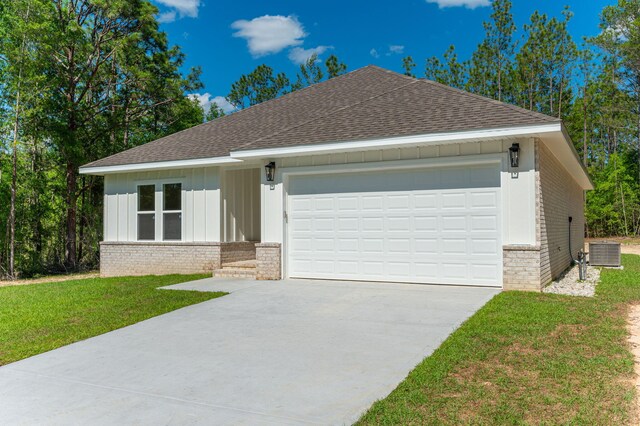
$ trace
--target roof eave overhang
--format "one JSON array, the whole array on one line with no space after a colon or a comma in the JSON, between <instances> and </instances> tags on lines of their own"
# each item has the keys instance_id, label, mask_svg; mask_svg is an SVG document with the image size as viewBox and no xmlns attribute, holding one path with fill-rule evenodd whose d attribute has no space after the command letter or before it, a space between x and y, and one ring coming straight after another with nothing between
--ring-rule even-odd
<instances>
[{"instance_id":1,"label":"roof eave overhang","mask_svg":"<svg viewBox=\"0 0 640 426\"><path fill-rule=\"evenodd\" d=\"M82 167L79 169L80 174L95 175L102 175L143 171L158 170L167 170L185 168L191 168L224 165L242 163L243 160L232 158L229 155L224 157L218 157L182 160L142 163L117 165L110 166Z\"/></svg>"},{"instance_id":2,"label":"roof eave overhang","mask_svg":"<svg viewBox=\"0 0 640 426\"><path fill-rule=\"evenodd\" d=\"M232 165L254 160L348 152L407 147L438 145L490 140L516 139L520 137L538 137L581 186L584 190L593 189L593 184L573 145L564 125L560 122L525 126L427 134L343 142L334 142L310 145L252 149L231 152L229 156L208 158L143 163L107 166L80 167L80 174L101 175L143 171Z\"/></svg>"},{"instance_id":3,"label":"roof eave overhang","mask_svg":"<svg viewBox=\"0 0 640 426\"><path fill-rule=\"evenodd\" d=\"M231 152L231 157L244 160L253 159L310 155L392 148L399 148L417 146L440 145L446 144L508 138L513 137L541 135L562 130L559 122L547 124L504 128L485 129L416 135L386 138L341 142L336 142L308 145L235 151Z\"/></svg>"},{"instance_id":4,"label":"roof eave overhang","mask_svg":"<svg viewBox=\"0 0 640 426\"><path fill-rule=\"evenodd\" d=\"M306 155L316 155L381 149L450 144L479 141L513 139L524 137L536 137L545 142L553 142L545 144L567 170L581 186L585 190L593 189L593 184L563 124L559 121L552 123L501 128L485 129L416 135L345 142L336 142L317 144L235 151L230 152L231 157L242 160L270 159Z\"/></svg>"},{"instance_id":5,"label":"roof eave overhang","mask_svg":"<svg viewBox=\"0 0 640 426\"><path fill-rule=\"evenodd\" d=\"M556 158L560 163L574 178L579 185L585 190L594 190L594 184L590 177L586 168L581 160L577 151L564 125L560 123L560 127L559 131L550 133L539 138Z\"/></svg>"}]
</instances>

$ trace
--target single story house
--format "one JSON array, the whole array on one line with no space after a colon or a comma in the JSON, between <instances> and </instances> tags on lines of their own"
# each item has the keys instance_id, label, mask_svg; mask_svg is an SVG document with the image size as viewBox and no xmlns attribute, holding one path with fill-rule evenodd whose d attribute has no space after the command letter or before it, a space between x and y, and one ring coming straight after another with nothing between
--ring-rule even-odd
<instances>
[{"instance_id":1,"label":"single story house","mask_svg":"<svg viewBox=\"0 0 640 426\"><path fill-rule=\"evenodd\" d=\"M220 275L247 275L262 279L301 278L488 286L538 291L567 268L583 246L585 191L593 187L561 120L425 80L413 78L373 66L369 66L82 166L80 173L104 176L104 240L101 244L101 274L105 276L208 272Z\"/></svg>"}]
</instances>

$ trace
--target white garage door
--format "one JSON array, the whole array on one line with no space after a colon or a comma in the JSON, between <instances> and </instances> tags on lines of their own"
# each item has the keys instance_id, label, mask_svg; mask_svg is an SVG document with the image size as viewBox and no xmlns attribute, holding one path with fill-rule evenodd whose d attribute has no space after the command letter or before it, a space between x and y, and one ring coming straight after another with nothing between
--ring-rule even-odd
<instances>
[{"instance_id":1,"label":"white garage door","mask_svg":"<svg viewBox=\"0 0 640 426\"><path fill-rule=\"evenodd\" d=\"M291 176L288 187L287 266L289 277L448 284L502 286L502 256L500 230L500 181L498 165L491 165L368 172Z\"/></svg>"}]
</instances>

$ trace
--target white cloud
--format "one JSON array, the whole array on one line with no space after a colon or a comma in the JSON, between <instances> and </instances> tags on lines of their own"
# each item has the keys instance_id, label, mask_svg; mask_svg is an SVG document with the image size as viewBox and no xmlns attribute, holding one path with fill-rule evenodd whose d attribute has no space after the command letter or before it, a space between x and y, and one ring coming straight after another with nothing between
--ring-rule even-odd
<instances>
[{"instance_id":1,"label":"white cloud","mask_svg":"<svg viewBox=\"0 0 640 426\"><path fill-rule=\"evenodd\" d=\"M483 7L490 6L491 3L490 0L426 0L427 3L436 3L440 8L457 7L465 7L470 9L474 9L478 7Z\"/></svg>"},{"instance_id":2,"label":"white cloud","mask_svg":"<svg viewBox=\"0 0 640 426\"><path fill-rule=\"evenodd\" d=\"M256 57L277 53L288 47L297 46L301 45L306 34L302 25L295 16L284 16L278 15L274 16L266 15L249 20L239 20L232 23L231 28L237 31L232 36L243 38L247 41L248 47L251 54Z\"/></svg>"},{"instance_id":3,"label":"white cloud","mask_svg":"<svg viewBox=\"0 0 640 426\"><path fill-rule=\"evenodd\" d=\"M371 56L375 58L379 58L381 56L375 48L372 48L369 53L370 53Z\"/></svg>"},{"instance_id":4,"label":"white cloud","mask_svg":"<svg viewBox=\"0 0 640 426\"><path fill-rule=\"evenodd\" d=\"M201 4L201 0L156 0L154 1L170 9L170 12L161 13L160 18L164 15L168 15L165 17L170 17L169 13L173 11L173 18L174 20L177 12L181 17L187 17L196 18L198 15L198 10ZM172 22L170 21L164 21L167 22Z\"/></svg>"},{"instance_id":5,"label":"white cloud","mask_svg":"<svg viewBox=\"0 0 640 426\"><path fill-rule=\"evenodd\" d=\"M210 107L212 103L216 103L227 115L237 109L222 96L217 96L213 97L210 93L197 93L188 95L191 99L195 99L199 102L205 113L208 112Z\"/></svg>"},{"instance_id":6,"label":"white cloud","mask_svg":"<svg viewBox=\"0 0 640 426\"><path fill-rule=\"evenodd\" d=\"M168 12L161 13L158 17L158 22L161 23L169 23L175 21L175 20L177 16L177 12L175 11L166 11Z\"/></svg>"},{"instance_id":7,"label":"white cloud","mask_svg":"<svg viewBox=\"0 0 640 426\"><path fill-rule=\"evenodd\" d=\"M392 54L402 54L404 51L405 46L403 45L390 45L389 48L387 55L388 56Z\"/></svg>"},{"instance_id":8,"label":"white cloud","mask_svg":"<svg viewBox=\"0 0 640 426\"><path fill-rule=\"evenodd\" d=\"M321 45L314 48L305 49L301 47L295 47L290 50L288 56L291 61L298 65L308 62L306 61L314 54L319 56L328 50L334 48L331 46L323 46Z\"/></svg>"}]
</instances>

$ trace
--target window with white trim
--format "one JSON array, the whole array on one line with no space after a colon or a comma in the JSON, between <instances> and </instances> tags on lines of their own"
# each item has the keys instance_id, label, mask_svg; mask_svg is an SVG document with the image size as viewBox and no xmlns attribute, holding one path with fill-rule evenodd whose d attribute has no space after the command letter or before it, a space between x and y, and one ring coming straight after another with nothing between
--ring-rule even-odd
<instances>
[{"instance_id":1,"label":"window with white trim","mask_svg":"<svg viewBox=\"0 0 640 426\"><path fill-rule=\"evenodd\" d=\"M137 239L140 241L155 241L155 218L156 214L155 209L155 184L149 185L139 185L138 188L137 224Z\"/></svg>"},{"instance_id":2,"label":"window with white trim","mask_svg":"<svg viewBox=\"0 0 640 426\"><path fill-rule=\"evenodd\" d=\"M182 238L182 183L169 183L163 185L163 203L162 207L163 235L163 240L168 241L180 241Z\"/></svg>"}]
</instances>

